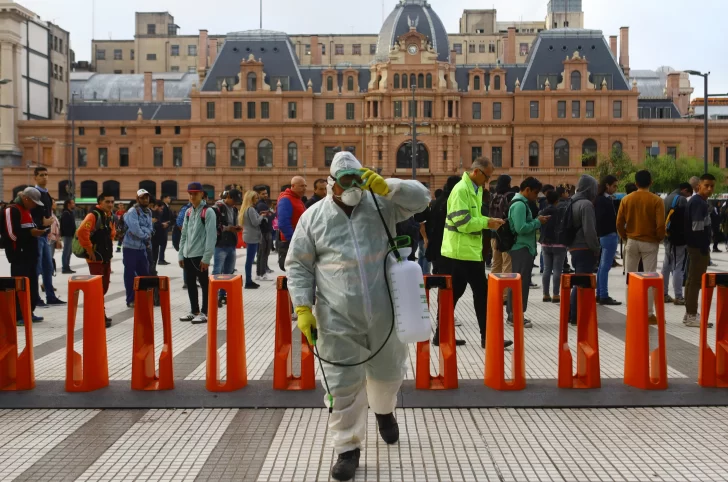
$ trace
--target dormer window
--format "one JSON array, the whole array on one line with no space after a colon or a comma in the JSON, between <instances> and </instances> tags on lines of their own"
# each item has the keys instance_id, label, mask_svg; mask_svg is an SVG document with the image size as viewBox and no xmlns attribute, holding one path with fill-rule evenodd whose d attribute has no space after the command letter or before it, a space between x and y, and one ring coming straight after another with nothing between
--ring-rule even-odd
<instances>
[{"instance_id":1,"label":"dormer window","mask_svg":"<svg viewBox=\"0 0 728 482\"><path fill-rule=\"evenodd\" d=\"M255 73L251 72L247 74L247 90L252 92L257 90L257 77Z\"/></svg>"},{"instance_id":2,"label":"dormer window","mask_svg":"<svg viewBox=\"0 0 728 482\"><path fill-rule=\"evenodd\" d=\"M578 71L573 71L571 74L571 90L577 91L581 90L581 73Z\"/></svg>"},{"instance_id":3,"label":"dormer window","mask_svg":"<svg viewBox=\"0 0 728 482\"><path fill-rule=\"evenodd\" d=\"M327 76L327 91L333 91L333 77L329 76L328 78Z\"/></svg>"}]
</instances>

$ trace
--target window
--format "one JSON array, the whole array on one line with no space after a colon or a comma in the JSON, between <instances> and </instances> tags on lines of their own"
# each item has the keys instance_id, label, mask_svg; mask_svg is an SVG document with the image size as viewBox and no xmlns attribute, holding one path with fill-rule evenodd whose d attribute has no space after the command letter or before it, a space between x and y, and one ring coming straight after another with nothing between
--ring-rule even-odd
<instances>
[{"instance_id":1,"label":"window","mask_svg":"<svg viewBox=\"0 0 728 482\"><path fill-rule=\"evenodd\" d=\"M458 43L457 43L453 45L453 50L455 50L456 54L461 55L462 53L462 44Z\"/></svg>"},{"instance_id":2,"label":"window","mask_svg":"<svg viewBox=\"0 0 728 482\"><path fill-rule=\"evenodd\" d=\"M355 44L353 45L352 46L352 55L361 55L361 44Z\"/></svg>"},{"instance_id":3,"label":"window","mask_svg":"<svg viewBox=\"0 0 728 482\"><path fill-rule=\"evenodd\" d=\"M443 160L447 161L448 156L448 152L449 151L445 150L443 152Z\"/></svg>"},{"instance_id":4,"label":"window","mask_svg":"<svg viewBox=\"0 0 728 482\"><path fill-rule=\"evenodd\" d=\"M99 158L99 166L100 168L104 168L108 167L108 149L106 148L99 148L98 152Z\"/></svg>"},{"instance_id":5,"label":"window","mask_svg":"<svg viewBox=\"0 0 728 482\"><path fill-rule=\"evenodd\" d=\"M163 162L164 156L163 147L154 147L153 150L153 163L154 167L163 167Z\"/></svg>"},{"instance_id":6,"label":"window","mask_svg":"<svg viewBox=\"0 0 728 482\"><path fill-rule=\"evenodd\" d=\"M494 79L494 90L499 91L501 88L501 77L500 75L496 75Z\"/></svg>"},{"instance_id":7,"label":"window","mask_svg":"<svg viewBox=\"0 0 728 482\"><path fill-rule=\"evenodd\" d=\"M132 49L130 51L130 60L135 60L135 51L136 50Z\"/></svg>"},{"instance_id":8,"label":"window","mask_svg":"<svg viewBox=\"0 0 728 482\"><path fill-rule=\"evenodd\" d=\"M172 66L170 67L171 71L172 72L179 72L180 69L179 66Z\"/></svg>"},{"instance_id":9,"label":"window","mask_svg":"<svg viewBox=\"0 0 728 482\"><path fill-rule=\"evenodd\" d=\"M291 119L296 119L297 115L297 106L296 102L288 102L288 118Z\"/></svg>"},{"instance_id":10,"label":"window","mask_svg":"<svg viewBox=\"0 0 728 482\"><path fill-rule=\"evenodd\" d=\"M349 120L354 120L355 118L355 104L353 103L347 103L346 106L346 119Z\"/></svg>"},{"instance_id":11,"label":"window","mask_svg":"<svg viewBox=\"0 0 728 482\"><path fill-rule=\"evenodd\" d=\"M486 48L485 44L480 43L478 47L479 47L479 53L484 53L486 52Z\"/></svg>"},{"instance_id":12,"label":"window","mask_svg":"<svg viewBox=\"0 0 728 482\"><path fill-rule=\"evenodd\" d=\"M191 44L189 45L188 46L188 56L197 56L197 45Z\"/></svg>"},{"instance_id":13,"label":"window","mask_svg":"<svg viewBox=\"0 0 728 482\"><path fill-rule=\"evenodd\" d=\"M539 90L546 90L546 83L548 82L550 90L556 90L556 88L560 82L561 76L556 74L539 74L537 77L537 84Z\"/></svg>"},{"instance_id":14,"label":"window","mask_svg":"<svg viewBox=\"0 0 728 482\"><path fill-rule=\"evenodd\" d=\"M606 80L606 86L608 90L612 90L612 74L594 74L592 76L594 84L596 90L602 90L602 85Z\"/></svg>"},{"instance_id":15,"label":"window","mask_svg":"<svg viewBox=\"0 0 728 482\"><path fill-rule=\"evenodd\" d=\"M182 167L183 163L183 147L179 146L174 146L173 149L173 166L176 167Z\"/></svg>"},{"instance_id":16,"label":"window","mask_svg":"<svg viewBox=\"0 0 728 482\"><path fill-rule=\"evenodd\" d=\"M500 120L502 117L502 106L501 102L494 102L493 105L493 119L496 120Z\"/></svg>"},{"instance_id":17,"label":"window","mask_svg":"<svg viewBox=\"0 0 728 482\"><path fill-rule=\"evenodd\" d=\"M216 167L216 146L214 142L209 142L206 146L206 167Z\"/></svg>"},{"instance_id":18,"label":"window","mask_svg":"<svg viewBox=\"0 0 728 482\"><path fill-rule=\"evenodd\" d=\"M613 104L613 117L616 118L622 118L622 101L614 101Z\"/></svg>"},{"instance_id":19,"label":"window","mask_svg":"<svg viewBox=\"0 0 728 482\"><path fill-rule=\"evenodd\" d=\"M272 143L268 140L264 139L259 142L258 147L258 167L273 167L273 147Z\"/></svg>"},{"instance_id":20,"label":"window","mask_svg":"<svg viewBox=\"0 0 728 482\"><path fill-rule=\"evenodd\" d=\"M311 54L311 45L309 44L305 44L305 55L310 56Z\"/></svg>"},{"instance_id":21,"label":"window","mask_svg":"<svg viewBox=\"0 0 728 482\"><path fill-rule=\"evenodd\" d=\"M489 45L489 53L496 53L496 48L495 43L491 42Z\"/></svg>"},{"instance_id":22,"label":"window","mask_svg":"<svg viewBox=\"0 0 728 482\"><path fill-rule=\"evenodd\" d=\"M179 45L171 45L171 51L170 55L174 57L179 56Z\"/></svg>"},{"instance_id":23,"label":"window","mask_svg":"<svg viewBox=\"0 0 728 482\"><path fill-rule=\"evenodd\" d=\"M491 156L491 160L493 164L494 167L502 167L502 152L503 148L501 147L492 147Z\"/></svg>"},{"instance_id":24,"label":"window","mask_svg":"<svg viewBox=\"0 0 728 482\"><path fill-rule=\"evenodd\" d=\"M395 74L394 76L393 87L395 89L399 89L400 87L400 78L399 74Z\"/></svg>"},{"instance_id":25,"label":"window","mask_svg":"<svg viewBox=\"0 0 728 482\"><path fill-rule=\"evenodd\" d=\"M594 118L594 101L586 101L586 108L585 117L588 118Z\"/></svg>"},{"instance_id":26,"label":"window","mask_svg":"<svg viewBox=\"0 0 728 482\"><path fill-rule=\"evenodd\" d=\"M63 66L59 66L59 80L64 80Z\"/></svg>"},{"instance_id":27,"label":"window","mask_svg":"<svg viewBox=\"0 0 728 482\"><path fill-rule=\"evenodd\" d=\"M476 53L476 45L472 43L470 45L469 43L468 49L469 53Z\"/></svg>"},{"instance_id":28,"label":"window","mask_svg":"<svg viewBox=\"0 0 728 482\"><path fill-rule=\"evenodd\" d=\"M121 147L123 148L119 148L119 159L120 167L128 167L129 165L129 148L125 147Z\"/></svg>"},{"instance_id":29,"label":"window","mask_svg":"<svg viewBox=\"0 0 728 482\"><path fill-rule=\"evenodd\" d=\"M713 164L716 166L720 166L720 147L714 147L713 150Z\"/></svg>"},{"instance_id":30,"label":"window","mask_svg":"<svg viewBox=\"0 0 728 482\"><path fill-rule=\"evenodd\" d=\"M530 118L533 119L538 119L539 117L539 102L537 101L531 101L530 104Z\"/></svg>"},{"instance_id":31,"label":"window","mask_svg":"<svg viewBox=\"0 0 728 482\"><path fill-rule=\"evenodd\" d=\"M373 103L372 101L373 110L372 115L374 118L378 118L379 116L379 103L378 101L374 101Z\"/></svg>"},{"instance_id":32,"label":"window","mask_svg":"<svg viewBox=\"0 0 728 482\"><path fill-rule=\"evenodd\" d=\"M169 36L173 36L177 34L176 26L173 24L168 24L168 34Z\"/></svg>"},{"instance_id":33,"label":"window","mask_svg":"<svg viewBox=\"0 0 728 482\"><path fill-rule=\"evenodd\" d=\"M174 129L174 134L176 135L180 135L181 133L181 126L175 126Z\"/></svg>"},{"instance_id":34,"label":"window","mask_svg":"<svg viewBox=\"0 0 728 482\"><path fill-rule=\"evenodd\" d=\"M114 60L123 60L122 50L120 49L115 49L114 52Z\"/></svg>"},{"instance_id":35,"label":"window","mask_svg":"<svg viewBox=\"0 0 728 482\"><path fill-rule=\"evenodd\" d=\"M325 116L326 114L326 120L333 120L334 118L334 104L332 103L327 103L326 106L326 111Z\"/></svg>"},{"instance_id":36,"label":"window","mask_svg":"<svg viewBox=\"0 0 728 482\"><path fill-rule=\"evenodd\" d=\"M401 118L402 116L402 101L394 101L394 117L397 118Z\"/></svg>"},{"instance_id":37,"label":"window","mask_svg":"<svg viewBox=\"0 0 728 482\"><path fill-rule=\"evenodd\" d=\"M120 135L122 136L126 136L127 134L127 127L123 126L120 129Z\"/></svg>"},{"instance_id":38,"label":"window","mask_svg":"<svg viewBox=\"0 0 728 482\"><path fill-rule=\"evenodd\" d=\"M424 109L423 116L423 117L428 118L432 118L433 116L433 101L424 101L423 104Z\"/></svg>"},{"instance_id":39,"label":"window","mask_svg":"<svg viewBox=\"0 0 728 482\"><path fill-rule=\"evenodd\" d=\"M527 56L529 52L529 44L527 43L520 43L519 50L519 55L522 56Z\"/></svg>"},{"instance_id":40,"label":"window","mask_svg":"<svg viewBox=\"0 0 728 482\"><path fill-rule=\"evenodd\" d=\"M479 91L481 87L481 83L480 76L475 76L473 80L473 87L475 91Z\"/></svg>"},{"instance_id":41,"label":"window","mask_svg":"<svg viewBox=\"0 0 728 482\"><path fill-rule=\"evenodd\" d=\"M249 72L247 76L247 90L250 91L256 91L257 89L257 77L255 73L251 72Z\"/></svg>"},{"instance_id":42,"label":"window","mask_svg":"<svg viewBox=\"0 0 728 482\"><path fill-rule=\"evenodd\" d=\"M482 147L480 146L475 146L471 147L471 160L473 161L478 158L482 157Z\"/></svg>"},{"instance_id":43,"label":"window","mask_svg":"<svg viewBox=\"0 0 728 482\"><path fill-rule=\"evenodd\" d=\"M156 33L156 25L154 24L148 24L147 27L147 34L150 35L155 35Z\"/></svg>"},{"instance_id":44,"label":"window","mask_svg":"<svg viewBox=\"0 0 728 482\"><path fill-rule=\"evenodd\" d=\"M354 91L354 80L353 76L348 76L347 81L347 91L350 91L348 92Z\"/></svg>"},{"instance_id":45,"label":"window","mask_svg":"<svg viewBox=\"0 0 728 482\"><path fill-rule=\"evenodd\" d=\"M267 102L261 102L261 118L264 119L269 119L269 102L265 101Z\"/></svg>"},{"instance_id":46,"label":"window","mask_svg":"<svg viewBox=\"0 0 728 482\"><path fill-rule=\"evenodd\" d=\"M566 118L566 101L558 101L557 104L557 117L560 118Z\"/></svg>"},{"instance_id":47,"label":"window","mask_svg":"<svg viewBox=\"0 0 728 482\"><path fill-rule=\"evenodd\" d=\"M59 38L58 40L59 46L59 50L57 50L61 53L64 53L63 44L63 39Z\"/></svg>"},{"instance_id":48,"label":"window","mask_svg":"<svg viewBox=\"0 0 728 482\"><path fill-rule=\"evenodd\" d=\"M327 90L328 92L333 91L333 78L332 76L328 76L326 80Z\"/></svg>"},{"instance_id":49,"label":"window","mask_svg":"<svg viewBox=\"0 0 728 482\"><path fill-rule=\"evenodd\" d=\"M155 126L155 135L161 135L161 126Z\"/></svg>"},{"instance_id":50,"label":"window","mask_svg":"<svg viewBox=\"0 0 728 482\"><path fill-rule=\"evenodd\" d=\"M337 147L328 146L324 148L325 152L325 167L330 167L332 162L335 155L339 149L338 147Z\"/></svg>"},{"instance_id":51,"label":"window","mask_svg":"<svg viewBox=\"0 0 728 482\"><path fill-rule=\"evenodd\" d=\"M415 74L410 74L409 81L409 88L410 88L417 85L416 78Z\"/></svg>"},{"instance_id":52,"label":"window","mask_svg":"<svg viewBox=\"0 0 728 482\"><path fill-rule=\"evenodd\" d=\"M187 72L190 73L196 73L196 66L192 65L191 64L188 68Z\"/></svg>"},{"instance_id":53,"label":"window","mask_svg":"<svg viewBox=\"0 0 728 482\"><path fill-rule=\"evenodd\" d=\"M242 119L242 102L234 102L234 119Z\"/></svg>"},{"instance_id":54,"label":"window","mask_svg":"<svg viewBox=\"0 0 728 482\"><path fill-rule=\"evenodd\" d=\"M423 74L419 74L417 80L417 84L418 88L424 88L425 85L424 80L424 76Z\"/></svg>"},{"instance_id":55,"label":"window","mask_svg":"<svg viewBox=\"0 0 728 482\"><path fill-rule=\"evenodd\" d=\"M582 149L582 167L595 167L597 159L597 144L595 140L591 139L588 139L583 142Z\"/></svg>"},{"instance_id":56,"label":"window","mask_svg":"<svg viewBox=\"0 0 728 482\"><path fill-rule=\"evenodd\" d=\"M298 163L298 153L297 144L294 142L290 142L288 145L288 167L297 167Z\"/></svg>"},{"instance_id":57,"label":"window","mask_svg":"<svg viewBox=\"0 0 728 482\"><path fill-rule=\"evenodd\" d=\"M481 118L481 103L479 102L474 102L472 105L472 118L478 120L482 119Z\"/></svg>"},{"instance_id":58,"label":"window","mask_svg":"<svg viewBox=\"0 0 728 482\"><path fill-rule=\"evenodd\" d=\"M580 118L580 101L572 101L572 118Z\"/></svg>"},{"instance_id":59,"label":"window","mask_svg":"<svg viewBox=\"0 0 728 482\"><path fill-rule=\"evenodd\" d=\"M156 61L157 59L156 54L152 53L148 54L147 53L146 60L149 61Z\"/></svg>"},{"instance_id":60,"label":"window","mask_svg":"<svg viewBox=\"0 0 728 482\"><path fill-rule=\"evenodd\" d=\"M100 130L100 136L105 136L106 134L106 128L104 127L100 127L99 132Z\"/></svg>"},{"instance_id":61,"label":"window","mask_svg":"<svg viewBox=\"0 0 728 482\"><path fill-rule=\"evenodd\" d=\"M427 89L431 89L432 87L432 75L428 73L426 76L426 87Z\"/></svg>"},{"instance_id":62,"label":"window","mask_svg":"<svg viewBox=\"0 0 728 482\"><path fill-rule=\"evenodd\" d=\"M58 78L58 65L54 64L53 63L54 71L53 77L56 79Z\"/></svg>"},{"instance_id":63,"label":"window","mask_svg":"<svg viewBox=\"0 0 728 482\"><path fill-rule=\"evenodd\" d=\"M231 143L231 156L230 163L231 167L244 167L246 160L246 147L243 141L238 139Z\"/></svg>"},{"instance_id":64,"label":"window","mask_svg":"<svg viewBox=\"0 0 728 482\"><path fill-rule=\"evenodd\" d=\"M370 55L374 55L376 54L376 50L377 46L376 44L370 44L369 48L370 54Z\"/></svg>"},{"instance_id":65,"label":"window","mask_svg":"<svg viewBox=\"0 0 728 482\"><path fill-rule=\"evenodd\" d=\"M215 119L215 103L213 102L207 102L207 110L206 115L207 113L207 119Z\"/></svg>"},{"instance_id":66,"label":"window","mask_svg":"<svg viewBox=\"0 0 728 482\"><path fill-rule=\"evenodd\" d=\"M615 141L612 146L612 150L615 154L620 155L622 154L623 150L623 146L621 142L619 141Z\"/></svg>"},{"instance_id":67,"label":"window","mask_svg":"<svg viewBox=\"0 0 728 482\"><path fill-rule=\"evenodd\" d=\"M121 74L124 72L120 69L115 69L113 73L116 74Z\"/></svg>"},{"instance_id":68,"label":"window","mask_svg":"<svg viewBox=\"0 0 728 482\"><path fill-rule=\"evenodd\" d=\"M78 167L87 167L87 149L85 148L78 148L77 157L78 163Z\"/></svg>"},{"instance_id":69,"label":"window","mask_svg":"<svg viewBox=\"0 0 728 482\"><path fill-rule=\"evenodd\" d=\"M675 159L677 158L677 147L675 146L668 146L667 149L667 155L672 158Z\"/></svg>"},{"instance_id":70,"label":"window","mask_svg":"<svg viewBox=\"0 0 728 482\"><path fill-rule=\"evenodd\" d=\"M255 119L256 115L256 103L254 102L248 102L247 105L247 118L250 119Z\"/></svg>"},{"instance_id":71,"label":"window","mask_svg":"<svg viewBox=\"0 0 728 482\"><path fill-rule=\"evenodd\" d=\"M105 49L97 49L96 54L96 60L105 60Z\"/></svg>"},{"instance_id":72,"label":"window","mask_svg":"<svg viewBox=\"0 0 728 482\"><path fill-rule=\"evenodd\" d=\"M417 101L414 101L410 100L409 102L408 100L409 108L409 116L410 118L415 117L417 117Z\"/></svg>"},{"instance_id":73,"label":"window","mask_svg":"<svg viewBox=\"0 0 728 482\"><path fill-rule=\"evenodd\" d=\"M452 118L454 113L454 104L452 100L449 100L447 103L447 116L448 118Z\"/></svg>"},{"instance_id":74,"label":"window","mask_svg":"<svg viewBox=\"0 0 728 482\"><path fill-rule=\"evenodd\" d=\"M529 143L529 167L538 167L539 163L539 145L536 141Z\"/></svg>"},{"instance_id":75,"label":"window","mask_svg":"<svg viewBox=\"0 0 728 482\"><path fill-rule=\"evenodd\" d=\"M554 162L556 167L569 167L569 143L564 139L560 139L555 142L554 148Z\"/></svg>"},{"instance_id":76,"label":"window","mask_svg":"<svg viewBox=\"0 0 728 482\"><path fill-rule=\"evenodd\" d=\"M322 55L325 55L326 53L326 46L325 44L321 44L321 51Z\"/></svg>"},{"instance_id":77,"label":"window","mask_svg":"<svg viewBox=\"0 0 728 482\"><path fill-rule=\"evenodd\" d=\"M344 55L344 48L343 44L335 44L335 55Z\"/></svg>"},{"instance_id":78,"label":"window","mask_svg":"<svg viewBox=\"0 0 728 482\"><path fill-rule=\"evenodd\" d=\"M577 91L581 90L581 73L578 71L573 71L571 74L571 90Z\"/></svg>"}]
</instances>

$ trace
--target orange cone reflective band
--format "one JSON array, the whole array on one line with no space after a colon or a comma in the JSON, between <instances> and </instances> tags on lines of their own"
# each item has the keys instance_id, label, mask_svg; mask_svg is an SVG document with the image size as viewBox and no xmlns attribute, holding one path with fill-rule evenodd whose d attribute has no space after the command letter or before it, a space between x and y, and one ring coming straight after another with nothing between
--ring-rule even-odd
<instances>
[{"instance_id":1,"label":"orange cone reflective band","mask_svg":"<svg viewBox=\"0 0 728 482\"><path fill-rule=\"evenodd\" d=\"M498 390L522 390L526 387L525 368L524 323L521 284L522 280L519 274L491 274L489 275L488 290L488 306L486 330L485 369L484 382L486 386ZM509 288L511 289L514 332L512 366L511 380L505 380L505 365L503 303L504 291Z\"/></svg>"},{"instance_id":2,"label":"orange cone reflective band","mask_svg":"<svg viewBox=\"0 0 728 482\"><path fill-rule=\"evenodd\" d=\"M104 296L101 276L89 276L77 275L69 278L68 285L69 298L68 307L67 341L66 382L66 391L73 392L84 392L94 390L108 386L109 382L104 300ZM79 296L80 291L84 293L83 320L83 356L74 350L74 336Z\"/></svg>"},{"instance_id":3,"label":"orange cone reflective band","mask_svg":"<svg viewBox=\"0 0 728 482\"><path fill-rule=\"evenodd\" d=\"M247 385L247 373L244 322L242 290L243 286L241 275L214 275L209 277L208 304L209 309L208 326L206 386L207 390L215 392L228 392L237 390ZM217 347L218 313L217 296L218 290L226 291L227 301L227 331L226 382L220 383L220 362Z\"/></svg>"},{"instance_id":4,"label":"orange cone reflective band","mask_svg":"<svg viewBox=\"0 0 728 482\"><path fill-rule=\"evenodd\" d=\"M451 276L427 276L424 281L429 304L430 292L431 288L438 288L439 338L439 374L433 377L430 373L430 352L431 346L429 341L417 342L415 382L417 389L424 389L437 390L458 388L458 381L453 296Z\"/></svg>"},{"instance_id":5,"label":"orange cone reflective band","mask_svg":"<svg viewBox=\"0 0 728 482\"><path fill-rule=\"evenodd\" d=\"M0 281L0 390L6 391L23 390L28 390L35 387L32 325L32 313L28 278L20 277L2 277ZM24 322L25 340L25 348L18 354L16 299L19 304Z\"/></svg>"},{"instance_id":6,"label":"orange cone reflective band","mask_svg":"<svg viewBox=\"0 0 728 482\"><path fill-rule=\"evenodd\" d=\"M594 274L583 275L561 275L561 297L559 343L558 387L563 388L597 388L601 387L596 302L596 278ZM573 286L577 286L577 340L576 345L577 361L576 374L573 373L573 359L568 340L570 307L570 293Z\"/></svg>"},{"instance_id":7,"label":"orange cone reflective band","mask_svg":"<svg viewBox=\"0 0 728 482\"><path fill-rule=\"evenodd\" d=\"M135 390L168 390L174 388L171 315L170 306L169 277L136 277L134 283L135 297L131 387ZM153 297L155 288L158 290L161 308L164 342L162 346L159 361L159 372L157 377L155 366L154 315Z\"/></svg>"},{"instance_id":8,"label":"orange cone reflective band","mask_svg":"<svg viewBox=\"0 0 728 482\"><path fill-rule=\"evenodd\" d=\"M664 299L663 277L657 273L627 273L628 294L626 326L624 383L642 389L666 389L668 385L667 378L667 366L666 357L664 303L660 301ZM648 292L649 288L654 288L655 312L657 318L658 338L658 347L650 353L650 332L648 316Z\"/></svg>"},{"instance_id":9,"label":"orange cone reflective band","mask_svg":"<svg viewBox=\"0 0 728 482\"><path fill-rule=\"evenodd\" d=\"M699 349L699 361L698 384L704 387L713 387L728 388L728 273L705 273L702 280L702 303ZM714 352L710 347L708 341L708 322L713 294L716 286L718 290L716 322L716 346Z\"/></svg>"},{"instance_id":10,"label":"orange cone reflective band","mask_svg":"<svg viewBox=\"0 0 728 482\"><path fill-rule=\"evenodd\" d=\"M301 333L301 372L300 377L294 376L292 370L292 329L291 308L287 286L287 278L282 276L277 278L277 293L274 362L274 369L273 388L279 390L315 390L315 379L314 356L304 335Z\"/></svg>"}]
</instances>

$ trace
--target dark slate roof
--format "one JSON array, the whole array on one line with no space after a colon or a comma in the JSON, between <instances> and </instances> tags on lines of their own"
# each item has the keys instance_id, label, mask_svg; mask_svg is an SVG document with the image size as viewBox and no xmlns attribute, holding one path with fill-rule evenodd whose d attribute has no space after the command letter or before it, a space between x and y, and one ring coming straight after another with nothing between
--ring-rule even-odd
<instances>
[{"instance_id":1,"label":"dark slate roof","mask_svg":"<svg viewBox=\"0 0 728 482\"><path fill-rule=\"evenodd\" d=\"M577 51L589 61L589 71L592 75L599 74L611 74L613 81L613 90L630 90L631 88L617 62L612 55L610 48L601 31L593 30L567 28L544 31L540 33L530 54L525 78L521 79L521 86L523 90L538 90L538 74L560 74L564 71L563 62L567 56L571 57Z\"/></svg>"},{"instance_id":2,"label":"dark slate roof","mask_svg":"<svg viewBox=\"0 0 728 482\"><path fill-rule=\"evenodd\" d=\"M659 108L671 108L671 118L676 119L682 118L679 111L672 100L668 99L643 99L639 98L638 101L638 108L651 108L651 113L650 118L656 118L655 111Z\"/></svg>"},{"instance_id":3,"label":"dark slate roof","mask_svg":"<svg viewBox=\"0 0 728 482\"><path fill-rule=\"evenodd\" d=\"M289 78L289 90L294 91L305 90L305 84L298 68L298 61L288 35L284 33L264 30L252 30L250 31L232 33L228 34L226 40L206 78L200 91L218 91L217 79L224 77L229 78L239 76L241 60L248 59L251 53L256 60L262 59L267 84L271 84L270 76L283 76ZM271 90L276 90L275 85L270 85Z\"/></svg>"},{"instance_id":4,"label":"dark slate roof","mask_svg":"<svg viewBox=\"0 0 728 482\"><path fill-rule=\"evenodd\" d=\"M100 103L77 103L68 105L68 120L74 119L81 121L136 121L138 112L141 107L144 120L189 120L191 116L191 105L186 103L114 103L98 102Z\"/></svg>"},{"instance_id":5,"label":"dark slate roof","mask_svg":"<svg viewBox=\"0 0 728 482\"><path fill-rule=\"evenodd\" d=\"M402 0L389 15L382 26L378 37L376 57L380 62L388 59L390 48L396 44L398 37L410 31L410 24L416 25L416 30L427 37L437 53L439 61L449 61L450 51L449 41L447 33L442 22L426 0Z\"/></svg>"},{"instance_id":6,"label":"dark slate roof","mask_svg":"<svg viewBox=\"0 0 728 482\"><path fill-rule=\"evenodd\" d=\"M479 68L486 71L484 85L490 86L490 76L489 72L494 69L499 67L507 72L505 81L507 92L515 92L515 84L517 79L522 82L527 68L525 65L508 65L486 64L458 65L456 71L456 81L460 91L468 91L469 72L475 68Z\"/></svg>"},{"instance_id":7,"label":"dark slate roof","mask_svg":"<svg viewBox=\"0 0 728 482\"><path fill-rule=\"evenodd\" d=\"M309 79L312 81L312 89L314 93L321 93L322 79L321 71L330 68L327 66L313 65L299 66L304 85L307 87ZM368 66L355 66L337 67L334 68L340 73L339 78L339 83L343 91L346 87L342 78L343 71L350 68L358 71L358 81L361 92L368 92L368 85L371 79L371 73Z\"/></svg>"}]
</instances>

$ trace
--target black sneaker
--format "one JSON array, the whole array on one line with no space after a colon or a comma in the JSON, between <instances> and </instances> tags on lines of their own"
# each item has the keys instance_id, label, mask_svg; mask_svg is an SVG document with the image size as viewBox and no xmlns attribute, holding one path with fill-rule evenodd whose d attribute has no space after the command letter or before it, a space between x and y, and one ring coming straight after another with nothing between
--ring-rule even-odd
<instances>
[{"instance_id":1,"label":"black sneaker","mask_svg":"<svg viewBox=\"0 0 728 482\"><path fill-rule=\"evenodd\" d=\"M62 274L74 274L77 272L70 269L63 269L62 272Z\"/></svg>"},{"instance_id":2,"label":"black sneaker","mask_svg":"<svg viewBox=\"0 0 728 482\"><path fill-rule=\"evenodd\" d=\"M254 283L249 283L251 284L247 284L243 287L246 289L258 289L259 287L259 285Z\"/></svg>"},{"instance_id":3,"label":"black sneaker","mask_svg":"<svg viewBox=\"0 0 728 482\"><path fill-rule=\"evenodd\" d=\"M36 307L39 308L46 308L50 307L43 301L39 299L36 303Z\"/></svg>"},{"instance_id":4,"label":"black sneaker","mask_svg":"<svg viewBox=\"0 0 728 482\"><path fill-rule=\"evenodd\" d=\"M384 415L376 414L375 415L377 422L380 435L384 442L390 445L396 443L399 438L399 430L397 421L392 412Z\"/></svg>"},{"instance_id":5,"label":"black sneaker","mask_svg":"<svg viewBox=\"0 0 728 482\"><path fill-rule=\"evenodd\" d=\"M67 303L57 298L53 299L47 300L47 305L52 306L66 305Z\"/></svg>"},{"instance_id":6,"label":"black sneaker","mask_svg":"<svg viewBox=\"0 0 728 482\"><path fill-rule=\"evenodd\" d=\"M156 264L160 265L165 266L167 265L170 265L170 263L165 261L161 261Z\"/></svg>"},{"instance_id":7,"label":"black sneaker","mask_svg":"<svg viewBox=\"0 0 728 482\"><path fill-rule=\"evenodd\" d=\"M504 349L508 348L513 345L513 341L509 340L504 340ZM485 339L481 338L481 348L485 349Z\"/></svg>"},{"instance_id":8,"label":"black sneaker","mask_svg":"<svg viewBox=\"0 0 728 482\"><path fill-rule=\"evenodd\" d=\"M433 346L439 346L439 331L436 331L432 341ZM463 340L456 339L456 346L463 346L467 343L465 342L467 341Z\"/></svg>"},{"instance_id":9,"label":"black sneaker","mask_svg":"<svg viewBox=\"0 0 728 482\"><path fill-rule=\"evenodd\" d=\"M356 449L338 455L337 461L331 469L331 477L336 480L341 481L347 481L354 478L356 470L359 466L360 453L360 449Z\"/></svg>"},{"instance_id":10,"label":"black sneaker","mask_svg":"<svg viewBox=\"0 0 728 482\"><path fill-rule=\"evenodd\" d=\"M112 323L112 319L110 317L106 316L105 317L105 324L106 328L107 328L111 327Z\"/></svg>"},{"instance_id":11,"label":"black sneaker","mask_svg":"<svg viewBox=\"0 0 728 482\"><path fill-rule=\"evenodd\" d=\"M622 305L622 303L618 301L617 301L610 297L605 297L607 298L600 298L599 303L600 305L605 306L617 306Z\"/></svg>"}]
</instances>

